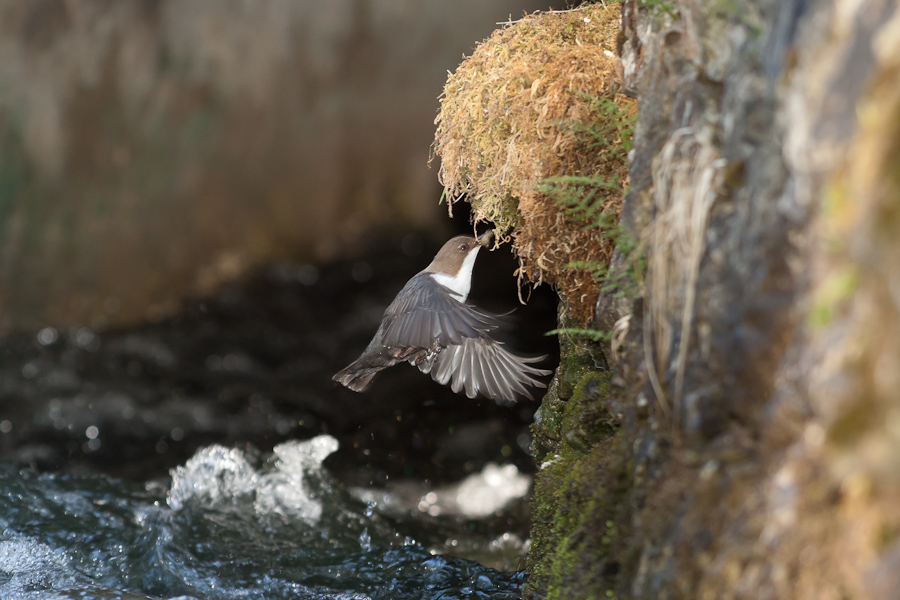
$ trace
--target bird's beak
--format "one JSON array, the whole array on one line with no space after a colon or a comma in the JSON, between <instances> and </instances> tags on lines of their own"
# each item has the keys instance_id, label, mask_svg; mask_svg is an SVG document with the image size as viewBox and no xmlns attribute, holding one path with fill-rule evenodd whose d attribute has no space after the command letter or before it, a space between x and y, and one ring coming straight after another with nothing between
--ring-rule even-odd
<instances>
[{"instance_id":1,"label":"bird's beak","mask_svg":"<svg viewBox=\"0 0 900 600\"><path fill-rule=\"evenodd\" d=\"M481 247L485 247L486 248L492 245L494 241L494 232L491 228L478 237L477 240Z\"/></svg>"}]
</instances>

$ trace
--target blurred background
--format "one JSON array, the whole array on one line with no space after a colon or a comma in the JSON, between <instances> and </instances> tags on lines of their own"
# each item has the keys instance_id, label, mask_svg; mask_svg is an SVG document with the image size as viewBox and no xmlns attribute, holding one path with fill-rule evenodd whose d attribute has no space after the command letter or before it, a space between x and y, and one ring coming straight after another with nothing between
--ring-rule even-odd
<instances>
[{"instance_id":1,"label":"blurred background","mask_svg":"<svg viewBox=\"0 0 900 600\"><path fill-rule=\"evenodd\" d=\"M384 227L424 231L440 236L449 232L445 208L438 205L437 165L427 165L439 95L448 72L501 22L548 4L529 0L330 0L326 2L226 0L0 0L0 333L87 325L95 330L173 315L183 297L209 293L262 263L280 259L320 262L359 252L361 233Z\"/></svg>"},{"instance_id":2,"label":"blurred background","mask_svg":"<svg viewBox=\"0 0 900 600\"><path fill-rule=\"evenodd\" d=\"M252 444L265 453L278 443L330 433L341 442L332 470L363 485L403 476L456 481L493 460L531 470L529 426L536 404L508 407L459 397L408 366L388 370L365 395L332 384L331 375L357 357L372 336L387 305L409 277L423 269L447 236L471 229L463 202L450 219L429 156L445 76L501 23L547 5L529 0L329 0L325 3L293 0L0 0L0 457L44 471L99 472L141 481L163 476L207 444ZM556 356L556 340L543 335L555 326L556 295L544 285L517 314L507 338L518 351ZM480 256L471 300L501 313L518 307L514 259L507 247Z\"/></svg>"},{"instance_id":3,"label":"blurred background","mask_svg":"<svg viewBox=\"0 0 900 600\"><path fill-rule=\"evenodd\" d=\"M443 82L464 56L503 22L548 5L530 0L0 0L0 490L0 597L18 599L53 590L47 598L96 597L298 598L334 597L333 589L365 592L374 598L429 598L424 587L493 590L495 598L520 597L523 575L515 573L528 549L529 429L537 401L506 407L458 396L407 365L387 370L364 395L333 384L331 375L357 357L375 331L385 308L408 278L426 266L447 236L472 229L462 206L449 218L429 155ZM556 295L544 285L517 314L507 340L523 353L550 355L543 366L554 367ZM488 309L505 312L518 306L514 257L506 248L480 256L471 300ZM233 472L254 483L273 469L288 481L282 488L217 487ZM254 495L282 500L272 513L241 503ZM442 553L472 558L510 574L465 561L431 562ZM195 502L171 490L208 488L212 495ZM315 505L324 513L318 524L298 507ZM316 570L327 555L338 565L330 575ZM394 579L398 551L411 573ZM474 512L455 499L482 499ZM211 520L225 531L207 532Z\"/></svg>"}]
</instances>

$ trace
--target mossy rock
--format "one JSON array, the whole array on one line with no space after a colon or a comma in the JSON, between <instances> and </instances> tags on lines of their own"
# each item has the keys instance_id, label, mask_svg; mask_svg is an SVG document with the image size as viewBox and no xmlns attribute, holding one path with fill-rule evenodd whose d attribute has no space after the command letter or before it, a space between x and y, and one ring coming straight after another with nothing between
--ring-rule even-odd
<instances>
[{"instance_id":1,"label":"mossy rock","mask_svg":"<svg viewBox=\"0 0 900 600\"><path fill-rule=\"evenodd\" d=\"M533 521L531 549L529 555L529 579L525 598L568 599L617 598L623 549L628 547L626 532L620 528L621 514L626 508L623 500L628 487L625 467L615 465L618 436L614 436L592 446L586 453L569 450L546 463L536 477L532 509Z\"/></svg>"},{"instance_id":2,"label":"mossy rock","mask_svg":"<svg viewBox=\"0 0 900 600\"><path fill-rule=\"evenodd\" d=\"M590 354L571 351L562 355L561 364L535 417L533 432L535 436L558 442L564 440L571 448L582 450L613 433L615 426L615 421L606 409L606 400L608 396L610 374L604 369L599 369ZM550 444L543 443L555 453L562 451L558 443ZM545 453L533 453L536 461L543 461Z\"/></svg>"},{"instance_id":3,"label":"mossy rock","mask_svg":"<svg viewBox=\"0 0 900 600\"><path fill-rule=\"evenodd\" d=\"M561 333L559 337L560 345L560 364L538 411L532 428L532 455L538 464L544 462L547 456L560 453L562 443L584 450L597 441L611 434L614 422L605 407L609 381L608 366L599 344L570 333ZM570 331L574 324L562 301L559 319L560 330Z\"/></svg>"}]
</instances>

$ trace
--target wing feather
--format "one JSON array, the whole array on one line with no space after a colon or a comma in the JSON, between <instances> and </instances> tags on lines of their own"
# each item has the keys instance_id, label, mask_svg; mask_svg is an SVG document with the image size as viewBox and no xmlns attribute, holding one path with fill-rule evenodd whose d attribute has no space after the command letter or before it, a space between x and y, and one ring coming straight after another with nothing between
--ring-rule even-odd
<instances>
[{"instance_id":1,"label":"wing feather","mask_svg":"<svg viewBox=\"0 0 900 600\"><path fill-rule=\"evenodd\" d=\"M449 381L450 375L449 367L452 362L452 358L451 354L456 352L458 346L449 346L442 350L441 354L446 354L442 360L432 359L433 366L431 369L432 378L441 385L445 385Z\"/></svg>"},{"instance_id":2,"label":"wing feather","mask_svg":"<svg viewBox=\"0 0 900 600\"><path fill-rule=\"evenodd\" d=\"M477 337L497 328L499 324L498 317L456 300L449 290L433 279L429 273L423 272L412 278L385 312L385 318L382 323L384 329L382 343L388 347L408 347L431 348L437 339L440 346L462 343L463 339Z\"/></svg>"},{"instance_id":3,"label":"wing feather","mask_svg":"<svg viewBox=\"0 0 900 600\"><path fill-rule=\"evenodd\" d=\"M445 386L448 382L455 394L464 390L468 397L473 398L480 394L501 402L511 403L522 397L532 398L529 387L547 387L538 377L549 375L551 371L530 366L547 357L520 357L506 350L503 345L484 335L474 338L465 338L461 344L448 346L433 358L433 364L427 368L419 367L423 372L430 373L434 380Z\"/></svg>"}]
</instances>

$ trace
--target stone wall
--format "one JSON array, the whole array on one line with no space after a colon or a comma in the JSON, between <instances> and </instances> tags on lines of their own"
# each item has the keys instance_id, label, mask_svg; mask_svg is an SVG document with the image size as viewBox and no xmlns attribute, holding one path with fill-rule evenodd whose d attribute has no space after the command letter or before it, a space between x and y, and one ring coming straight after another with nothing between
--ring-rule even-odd
<instances>
[{"instance_id":1,"label":"stone wall","mask_svg":"<svg viewBox=\"0 0 900 600\"><path fill-rule=\"evenodd\" d=\"M313 260L331 257L351 246L362 230L387 224L433 229L442 215L435 170L427 167L431 129L445 72L501 21L545 5L531 1L330 0L326 2L271 0L265 2L204 0L0 0L0 332L51 325L116 325L170 313L184 294L207 291L258 262L288 256Z\"/></svg>"}]
</instances>

